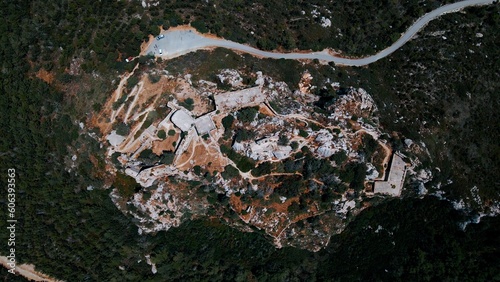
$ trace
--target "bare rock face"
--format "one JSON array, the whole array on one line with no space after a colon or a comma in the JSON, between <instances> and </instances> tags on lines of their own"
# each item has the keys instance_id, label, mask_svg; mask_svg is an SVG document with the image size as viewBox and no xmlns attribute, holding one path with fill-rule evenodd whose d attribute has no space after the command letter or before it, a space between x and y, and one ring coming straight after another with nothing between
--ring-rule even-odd
<instances>
[{"instance_id":1,"label":"bare rock face","mask_svg":"<svg viewBox=\"0 0 500 282\"><path fill-rule=\"evenodd\" d=\"M325 144L324 143L330 142L333 138L333 134L326 130L320 130L316 136L315 141Z\"/></svg>"},{"instance_id":2,"label":"bare rock face","mask_svg":"<svg viewBox=\"0 0 500 282\"><path fill-rule=\"evenodd\" d=\"M416 179L421 182L426 183L431 180L432 180L432 172L428 169L423 169L419 170L416 176Z\"/></svg>"},{"instance_id":3,"label":"bare rock face","mask_svg":"<svg viewBox=\"0 0 500 282\"><path fill-rule=\"evenodd\" d=\"M221 83L227 83L234 87L241 86L243 80L240 75L238 71L231 69L223 69L217 76Z\"/></svg>"},{"instance_id":4,"label":"bare rock face","mask_svg":"<svg viewBox=\"0 0 500 282\"><path fill-rule=\"evenodd\" d=\"M360 110L373 112L377 110L376 106L372 98L364 89L360 88L358 88L355 92L353 96L354 96L356 100L360 102Z\"/></svg>"},{"instance_id":5,"label":"bare rock face","mask_svg":"<svg viewBox=\"0 0 500 282\"><path fill-rule=\"evenodd\" d=\"M333 148L333 143L327 143L325 144L324 144L316 150L317 154L322 158L327 158L331 156L335 153L335 150Z\"/></svg>"},{"instance_id":6,"label":"bare rock face","mask_svg":"<svg viewBox=\"0 0 500 282\"><path fill-rule=\"evenodd\" d=\"M378 178L379 177L379 173L376 169L374 165L370 163L368 163L366 164L367 168L367 172L366 179L369 180L374 180Z\"/></svg>"},{"instance_id":7,"label":"bare rock face","mask_svg":"<svg viewBox=\"0 0 500 282\"><path fill-rule=\"evenodd\" d=\"M365 118L372 117L376 114L377 110L378 110L372 98L364 89L360 88L357 89L351 88L346 95L342 95L337 102L329 108L332 111L334 111L335 115L340 117L349 118L354 115Z\"/></svg>"}]
</instances>

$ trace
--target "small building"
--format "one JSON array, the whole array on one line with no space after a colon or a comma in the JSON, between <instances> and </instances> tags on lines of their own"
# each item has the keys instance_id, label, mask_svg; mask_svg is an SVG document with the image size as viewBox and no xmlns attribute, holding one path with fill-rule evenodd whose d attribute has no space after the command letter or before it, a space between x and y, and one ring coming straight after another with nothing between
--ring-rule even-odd
<instances>
[{"instance_id":1,"label":"small building","mask_svg":"<svg viewBox=\"0 0 500 282\"><path fill-rule=\"evenodd\" d=\"M195 120L195 127L197 132L200 136L210 132L212 130L216 128L214 123L212 119L209 115L205 115L200 117Z\"/></svg>"},{"instance_id":2,"label":"small building","mask_svg":"<svg viewBox=\"0 0 500 282\"><path fill-rule=\"evenodd\" d=\"M373 188L374 193L391 195L394 196L400 196L401 192L404 182L407 166L407 165L402 158L398 153L394 153L392 157L391 165L385 181L375 181Z\"/></svg>"},{"instance_id":3,"label":"small building","mask_svg":"<svg viewBox=\"0 0 500 282\"><path fill-rule=\"evenodd\" d=\"M194 118L190 115L190 113L185 110L181 109L172 114L171 119L172 123L183 131L185 132L189 130L193 125L195 122Z\"/></svg>"}]
</instances>

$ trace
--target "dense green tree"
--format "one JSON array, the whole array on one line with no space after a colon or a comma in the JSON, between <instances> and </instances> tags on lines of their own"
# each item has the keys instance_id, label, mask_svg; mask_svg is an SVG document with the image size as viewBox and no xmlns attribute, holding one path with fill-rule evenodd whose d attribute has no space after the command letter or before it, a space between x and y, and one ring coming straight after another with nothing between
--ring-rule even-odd
<instances>
[{"instance_id":1,"label":"dense green tree","mask_svg":"<svg viewBox=\"0 0 500 282\"><path fill-rule=\"evenodd\" d=\"M165 130L159 130L157 133L158 138L163 139L167 138L166 137L166 133Z\"/></svg>"},{"instance_id":2,"label":"dense green tree","mask_svg":"<svg viewBox=\"0 0 500 282\"><path fill-rule=\"evenodd\" d=\"M238 111L237 116L238 120L244 123L247 123L252 122L255 118L258 112L258 108L256 107L246 107L248 108L244 108Z\"/></svg>"}]
</instances>

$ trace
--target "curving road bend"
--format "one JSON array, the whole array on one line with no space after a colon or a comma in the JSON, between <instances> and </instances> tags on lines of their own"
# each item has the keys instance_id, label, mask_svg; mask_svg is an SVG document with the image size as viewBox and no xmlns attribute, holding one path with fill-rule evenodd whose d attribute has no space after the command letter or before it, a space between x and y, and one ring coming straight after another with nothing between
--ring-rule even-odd
<instances>
[{"instance_id":1,"label":"curving road bend","mask_svg":"<svg viewBox=\"0 0 500 282\"><path fill-rule=\"evenodd\" d=\"M148 54L152 54L167 59L174 58L194 51L216 47L228 48L233 50L248 53L260 57L280 59L315 59L332 62L338 65L357 66L362 66L370 64L390 55L402 46L427 24L434 19L439 17L444 14L458 11L466 7L480 5L485 5L492 4L494 0L466 0L442 6L424 15L411 25L403 35L392 45L374 55L360 58L343 58L338 56L332 55L328 49L319 52L301 53L282 53L263 51L246 45L223 39L203 35L190 28L174 28L163 32L164 38L160 40L154 39L143 53Z\"/></svg>"}]
</instances>

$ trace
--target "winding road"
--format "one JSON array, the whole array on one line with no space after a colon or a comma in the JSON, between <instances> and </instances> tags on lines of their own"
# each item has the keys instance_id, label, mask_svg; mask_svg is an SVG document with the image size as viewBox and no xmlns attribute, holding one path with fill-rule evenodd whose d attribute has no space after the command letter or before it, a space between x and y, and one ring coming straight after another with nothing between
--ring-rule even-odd
<instances>
[{"instance_id":1,"label":"winding road","mask_svg":"<svg viewBox=\"0 0 500 282\"><path fill-rule=\"evenodd\" d=\"M184 27L172 28L163 32L164 38L160 40L154 39L142 54L150 54L167 59L174 58L194 51L219 47L230 49L251 54L260 57L280 59L316 59L324 61L333 62L338 65L357 66L362 66L370 64L390 55L402 46L409 40L430 21L444 14L458 11L466 7L480 5L485 5L492 4L494 0L466 0L442 6L424 15L411 25L407 30L395 43L383 50L373 55L360 58L345 58L333 55L331 51L327 49L319 52L301 53L282 53L263 51L250 46L223 39L203 35L189 27Z\"/></svg>"}]
</instances>

